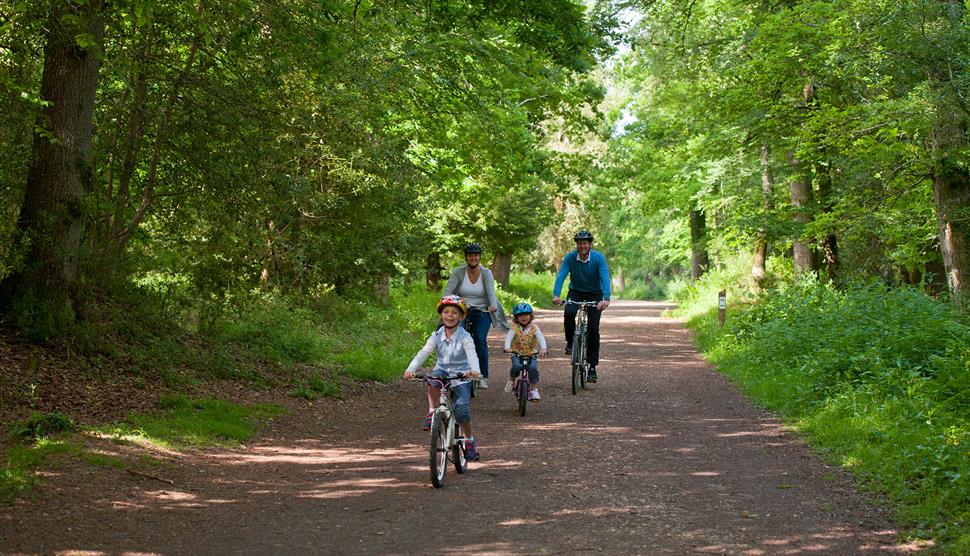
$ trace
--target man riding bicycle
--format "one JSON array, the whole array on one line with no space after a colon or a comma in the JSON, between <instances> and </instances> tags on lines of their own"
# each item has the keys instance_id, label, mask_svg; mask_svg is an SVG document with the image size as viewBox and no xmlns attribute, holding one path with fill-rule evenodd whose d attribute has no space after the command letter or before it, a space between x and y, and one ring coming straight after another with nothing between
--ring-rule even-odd
<instances>
[{"instance_id":1,"label":"man riding bicycle","mask_svg":"<svg viewBox=\"0 0 970 556\"><path fill-rule=\"evenodd\" d=\"M611 281L608 267L604 254L591 249L593 237L589 231L583 230L575 234L576 249L566 254L557 274L553 292L553 303L557 305L564 303L560 296L567 275L571 278L567 298L574 301L590 301L597 302L596 307L590 307L588 311L588 360L590 365L587 381L591 383L597 382L597 370L600 340L599 327L601 312L609 306ZM566 353L571 354L578 305L567 304L564 313L564 323L566 342Z\"/></svg>"}]
</instances>

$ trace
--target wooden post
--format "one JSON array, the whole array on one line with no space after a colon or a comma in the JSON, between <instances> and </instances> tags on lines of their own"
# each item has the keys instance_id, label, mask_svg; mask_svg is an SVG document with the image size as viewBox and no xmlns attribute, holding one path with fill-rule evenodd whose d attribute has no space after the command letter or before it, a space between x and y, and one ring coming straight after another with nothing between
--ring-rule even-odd
<instances>
[{"instance_id":1,"label":"wooden post","mask_svg":"<svg viewBox=\"0 0 970 556\"><path fill-rule=\"evenodd\" d=\"M719 326L724 326L726 319L726 290L721 290L718 295L718 322Z\"/></svg>"}]
</instances>

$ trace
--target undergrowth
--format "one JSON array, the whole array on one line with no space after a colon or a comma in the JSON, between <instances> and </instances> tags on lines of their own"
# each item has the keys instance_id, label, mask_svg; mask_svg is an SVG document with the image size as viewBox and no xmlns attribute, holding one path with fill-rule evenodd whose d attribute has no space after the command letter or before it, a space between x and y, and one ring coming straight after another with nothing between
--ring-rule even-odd
<instances>
[{"instance_id":1,"label":"undergrowth","mask_svg":"<svg viewBox=\"0 0 970 556\"><path fill-rule=\"evenodd\" d=\"M706 356L759 403L782 414L789 424L829 458L854 472L868 488L886 495L900 523L921 537L935 537L942 551L955 554L970 553L970 323L947 304L932 299L914 289L859 284L840 290L824 285L808 282L767 292L758 302L731 304L725 328L717 327L715 299L708 295L688 300L683 309ZM709 285L699 284L692 292L704 291Z\"/></svg>"}]
</instances>

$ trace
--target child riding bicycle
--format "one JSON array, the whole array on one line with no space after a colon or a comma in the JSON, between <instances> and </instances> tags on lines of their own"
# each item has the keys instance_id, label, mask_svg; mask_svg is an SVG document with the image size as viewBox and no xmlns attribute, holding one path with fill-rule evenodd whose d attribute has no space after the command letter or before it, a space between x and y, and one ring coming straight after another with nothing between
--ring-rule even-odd
<instances>
[{"instance_id":1,"label":"child riding bicycle","mask_svg":"<svg viewBox=\"0 0 970 556\"><path fill-rule=\"evenodd\" d=\"M534 317L532 305L523 302L517 304L513 310L513 323L505 338L504 351L512 353L512 367L510 371L511 377L503 389L507 393L512 392L514 380L526 365L522 357L535 354L547 355L546 341L539 327L532 323ZM529 382L534 387L529 393L529 401L539 401L540 397L538 385L539 381L538 364L538 359L534 357L528 363Z\"/></svg>"},{"instance_id":2,"label":"child riding bicycle","mask_svg":"<svg viewBox=\"0 0 970 556\"><path fill-rule=\"evenodd\" d=\"M468 439L465 455L468 460L479 460L476 441L472 433L470 404L471 388L470 380L481 376L473 338L460 324L468 309L459 296L451 295L442 298L437 304L437 311L440 315L443 326L431 334L424 346L415 356L404 373L404 378L409 380L415 378L415 373L432 353L436 353L437 357L431 376L438 379L451 380L455 414L463 435ZM423 430L429 430L435 409L440 401L441 389L428 385L427 392L429 411L424 422ZM459 373L464 373L466 377L459 379L454 377Z\"/></svg>"}]
</instances>

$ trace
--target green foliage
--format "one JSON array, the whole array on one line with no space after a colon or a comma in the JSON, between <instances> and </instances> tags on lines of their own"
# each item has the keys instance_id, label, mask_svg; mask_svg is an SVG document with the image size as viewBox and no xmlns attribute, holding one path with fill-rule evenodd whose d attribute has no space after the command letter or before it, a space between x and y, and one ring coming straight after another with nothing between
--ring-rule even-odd
<instances>
[{"instance_id":1,"label":"green foliage","mask_svg":"<svg viewBox=\"0 0 970 556\"><path fill-rule=\"evenodd\" d=\"M556 276L552 273L523 273L519 272L511 274L509 287L508 291L500 290L498 294L506 311L510 312L516 303L527 302L538 308L552 308L552 291Z\"/></svg>"},{"instance_id":2,"label":"green foliage","mask_svg":"<svg viewBox=\"0 0 970 556\"><path fill-rule=\"evenodd\" d=\"M29 444L14 444L6 451L5 458L0 467L0 503L9 503L19 495L29 490L38 484L40 480L35 474L36 469L49 464L55 458L59 456L79 454L80 448L74 444L64 440L56 440L45 437Z\"/></svg>"},{"instance_id":3,"label":"green foliage","mask_svg":"<svg viewBox=\"0 0 970 556\"><path fill-rule=\"evenodd\" d=\"M337 300L330 306L326 330L327 341L332 352L328 359L356 378L370 380L390 380L399 377L427 338L437 328L438 318L435 308L439 294L422 289L399 289L392 290L390 305L383 306L363 301Z\"/></svg>"},{"instance_id":4,"label":"green foliage","mask_svg":"<svg viewBox=\"0 0 970 556\"><path fill-rule=\"evenodd\" d=\"M75 430L76 426L73 420L68 416L58 412L50 413L35 413L25 420L13 423L10 428L11 435L21 440L38 440L62 432L67 432Z\"/></svg>"},{"instance_id":5,"label":"green foliage","mask_svg":"<svg viewBox=\"0 0 970 556\"><path fill-rule=\"evenodd\" d=\"M141 438L158 445L171 448L198 447L213 445L234 445L250 439L257 431L261 421L277 416L283 412L282 408L266 404L242 405L215 399L191 399L182 395L169 395L159 401L159 409L151 413L134 413L129 415L124 422L105 428L103 432L122 438L129 437Z\"/></svg>"},{"instance_id":6,"label":"green foliage","mask_svg":"<svg viewBox=\"0 0 970 556\"><path fill-rule=\"evenodd\" d=\"M288 393L290 396L303 398L309 400L315 400L321 397L343 399L343 393L339 384L329 381L319 374L314 374L303 380L297 381L296 388Z\"/></svg>"},{"instance_id":7,"label":"green foliage","mask_svg":"<svg viewBox=\"0 0 970 556\"><path fill-rule=\"evenodd\" d=\"M746 392L767 407L782 412L788 422L840 464L851 469L876 490L888 494L902 522L917 529L918 534L937 537L945 551L970 543L970 410L970 324L948 306L910 288L887 289L884 285L856 285L842 291L807 280L774 292L749 306L731 305L725 329L716 328L712 299L704 298L690 312L698 340L710 359Z\"/></svg>"}]
</instances>

